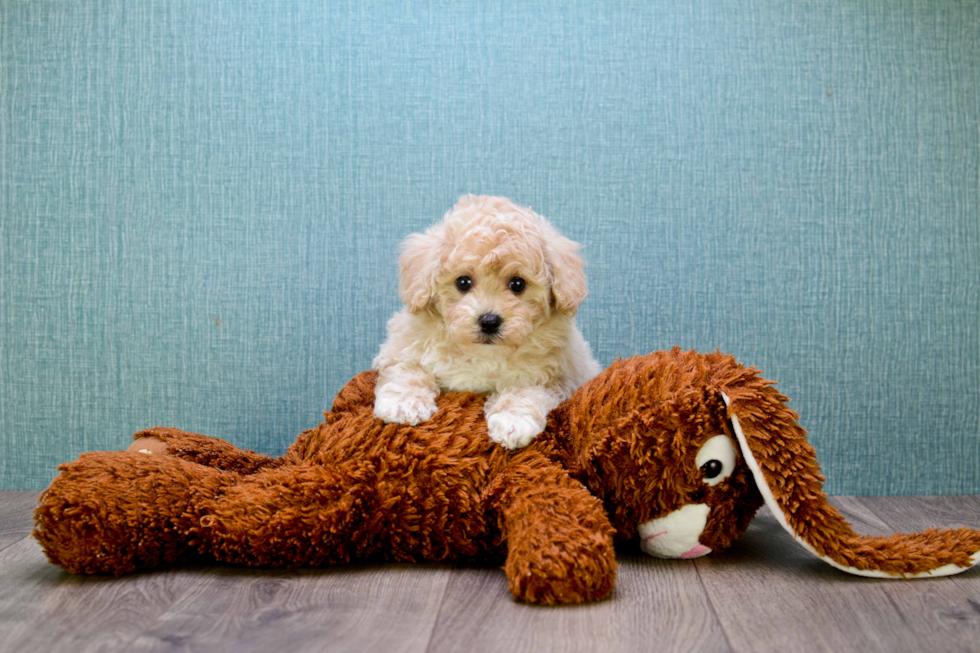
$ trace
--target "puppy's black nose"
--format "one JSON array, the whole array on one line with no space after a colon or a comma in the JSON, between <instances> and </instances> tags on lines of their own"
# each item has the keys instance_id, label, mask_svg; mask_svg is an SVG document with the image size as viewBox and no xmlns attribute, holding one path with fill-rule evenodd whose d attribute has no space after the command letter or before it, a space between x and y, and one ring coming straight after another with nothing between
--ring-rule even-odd
<instances>
[{"instance_id":1,"label":"puppy's black nose","mask_svg":"<svg viewBox=\"0 0 980 653\"><path fill-rule=\"evenodd\" d=\"M491 313L487 313L480 316L479 321L481 331L485 334L491 335L497 333L502 323L502 318L498 315Z\"/></svg>"}]
</instances>

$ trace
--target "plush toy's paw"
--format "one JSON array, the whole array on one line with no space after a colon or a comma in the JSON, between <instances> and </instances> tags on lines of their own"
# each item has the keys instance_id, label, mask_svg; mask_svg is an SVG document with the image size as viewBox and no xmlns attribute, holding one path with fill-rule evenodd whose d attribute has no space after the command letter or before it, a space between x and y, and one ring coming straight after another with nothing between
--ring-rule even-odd
<instances>
[{"instance_id":1,"label":"plush toy's paw","mask_svg":"<svg viewBox=\"0 0 980 653\"><path fill-rule=\"evenodd\" d=\"M428 390L421 388L407 388L393 389L386 387L380 389L376 395L374 412L375 416L389 423L395 423L416 425L431 418L437 411L436 396Z\"/></svg>"},{"instance_id":2,"label":"plush toy's paw","mask_svg":"<svg viewBox=\"0 0 980 653\"><path fill-rule=\"evenodd\" d=\"M616 560L611 527L605 519L598 501L590 497L584 503L573 506L578 514L566 514L564 520L552 512L552 519L534 524L522 533L514 532L505 566L512 595L520 601L545 605L589 602L604 598L613 590L616 573ZM561 506L560 498L556 504L549 504L549 510Z\"/></svg>"},{"instance_id":3,"label":"plush toy's paw","mask_svg":"<svg viewBox=\"0 0 980 653\"><path fill-rule=\"evenodd\" d=\"M605 557L584 558L578 561L582 566L578 566L567 560L542 558L524 566L518 570L513 570L509 585L512 596L519 601L535 604L546 605L585 603L603 599L612 591L615 581L615 562L613 549L611 544Z\"/></svg>"},{"instance_id":4,"label":"plush toy's paw","mask_svg":"<svg viewBox=\"0 0 980 653\"><path fill-rule=\"evenodd\" d=\"M490 439L507 449L517 449L527 446L544 430L545 424L541 423L532 416L515 412L503 411L486 416Z\"/></svg>"}]
</instances>

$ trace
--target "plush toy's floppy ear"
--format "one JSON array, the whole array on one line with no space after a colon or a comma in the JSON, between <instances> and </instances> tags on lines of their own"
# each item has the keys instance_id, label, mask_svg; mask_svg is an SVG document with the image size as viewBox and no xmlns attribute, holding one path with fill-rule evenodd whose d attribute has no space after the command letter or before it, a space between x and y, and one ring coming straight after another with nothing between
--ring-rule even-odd
<instances>
[{"instance_id":1,"label":"plush toy's floppy ear","mask_svg":"<svg viewBox=\"0 0 980 653\"><path fill-rule=\"evenodd\" d=\"M855 533L842 515L828 503L822 489L822 477L814 450L806 438L806 432L797 423L798 415L784 405L787 398L758 378L759 383L737 388L727 388L724 397L741 451L766 504L779 522L798 542L832 566L855 575L883 578L935 577L959 573L980 562L980 531L964 528L953 530L931 529L922 533L885 536L863 536Z\"/></svg>"}]
</instances>

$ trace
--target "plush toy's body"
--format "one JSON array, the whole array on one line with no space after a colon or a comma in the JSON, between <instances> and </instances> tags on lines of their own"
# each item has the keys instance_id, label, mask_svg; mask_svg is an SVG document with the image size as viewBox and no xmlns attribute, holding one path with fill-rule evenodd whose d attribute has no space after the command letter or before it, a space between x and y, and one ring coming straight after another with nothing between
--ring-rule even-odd
<instances>
[{"instance_id":1,"label":"plush toy's body","mask_svg":"<svg viewBox=\"0 0 980 653\"><path fill-rule=\"evenodd\" d=\"M610 592L615 578L614 534L600 502L561 465L565 456L552 437L542 437L521 451L509 452L487 438L482 396L452 392L439 398L440 409L432 419L415 427L381 422L372 415L375 372L360 374L344 388L321 426L303 433L282 458L270 458L235 448L222 440L162 427L135 434L164 440L171 454L164 456L125 452L95 452L66 465L44 498L37 533L54 562L75 573L121 573L175 562L201 552L223 562L276 566L319 565L369 558L405 561L477 559L506 562L513 592L525 600L550 603L596 599Z\"/></svg>"},{"instance_id":2,"label":"plush toy's body","mask_svg":"<svg viewBox=\"0 0 980 653\"><path fill-rule=\"evenodd\" d=\"M816 459L784 398L754 371L721 354L703 355L675 350L617 362L551 413L545 433L523 450L507 451L487 439L482 397L462 392L442 395L434 418L417 426L385 424L373 416L375 373L360 374L341 391L322 425L302 434L281 459L241 450L221 440L161 427L137 434L165 442L168 455L121 452L93 452L63 466L35 512L35 534L51 561L74 573L122 573L174 563L198 555L236 564L282 566L332 564L358 559L503 561L514 597L536 603L577 602L600 599L612 589L615 576L614 538L641 538L641 547L655 556L688 558L725 548L744 532L764 498L793 536L828 562L848 571L870 575L921 575L954 573L976 563L980 533L966 529L887 538L857 536L823 497Z\"/></svg>"}]
</instances>

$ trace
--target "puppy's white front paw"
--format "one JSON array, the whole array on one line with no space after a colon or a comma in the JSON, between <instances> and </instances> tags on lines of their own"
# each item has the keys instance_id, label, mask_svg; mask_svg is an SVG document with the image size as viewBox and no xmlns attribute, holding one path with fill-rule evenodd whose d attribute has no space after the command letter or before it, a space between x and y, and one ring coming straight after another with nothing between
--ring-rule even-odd
<instances>
[{"instance_id":1,"label":"puppy's white front paw","mask_svg":"<svg viewBox=\"0 0 980 653\"><path fill-rule=\"evenodd\" d=\"M490 439L507 449L519 449L525 447L543 431L545 425L540 423L531 416L523 414L503 411L487 416L487 422Z\"/></svg>"},{"instance_id":2,"label":"puppy's white front paw","mask_svg":"<svg viewBox=\"0 0 980 653\"><path fill-rule=\"evenodd\" d=\"M386 422L415 425L431 418L437 411L435 396L425 391L420 390L413 392L395 392L391 391L380 393L376 396L374 415Z\"/></svg>"}]
</instances>

